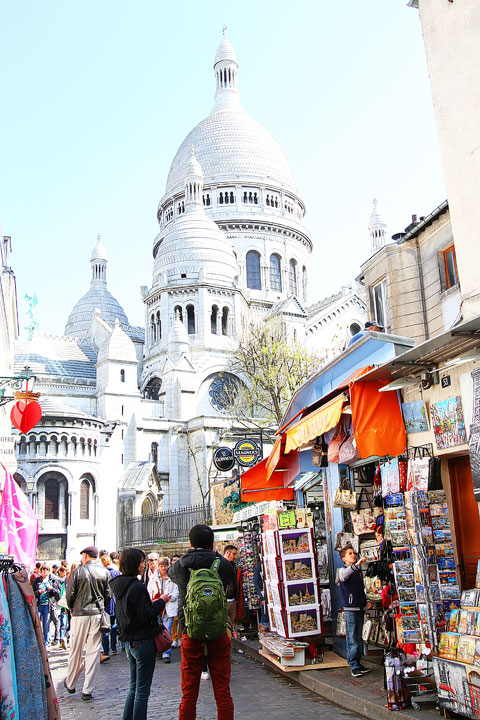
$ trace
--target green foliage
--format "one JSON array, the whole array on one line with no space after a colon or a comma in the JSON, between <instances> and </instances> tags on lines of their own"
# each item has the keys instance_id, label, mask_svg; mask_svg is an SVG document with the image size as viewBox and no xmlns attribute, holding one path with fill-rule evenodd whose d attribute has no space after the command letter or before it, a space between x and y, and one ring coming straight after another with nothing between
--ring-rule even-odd
<instances>
[{"instance_id":1,"label":"green foliage","mask_svg":"<svg viewBox=\"0 0 480 720\"><path fill-rule=\"evenodd\" d=\"M323 358L316 354L308 351L301 345L288 336L284 324L278 319L271 319L265 322L248 325L233 356L228 370L241 378L242 382L232 395L228 411L239 419L266 426L270 424L280 425L286 409L294 393L309 377L320 369L323 363Z\"/></svg>"}]
</instances>

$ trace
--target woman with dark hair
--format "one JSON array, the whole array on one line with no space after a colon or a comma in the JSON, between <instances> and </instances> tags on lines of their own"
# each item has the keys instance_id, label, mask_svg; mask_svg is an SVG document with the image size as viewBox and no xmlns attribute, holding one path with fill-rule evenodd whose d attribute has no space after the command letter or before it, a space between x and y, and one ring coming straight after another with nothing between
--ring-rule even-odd
<instances>
[{"instance_id":1,"label":"woman with dark hair","mask_svg":"<svg viewBox=\"0 0 480 720\"><path fill-rule=\"evenodd\" d=\"M127 548L120 553L119 568L122 574L112 579L110 585L116 604L116 615L120 641L124 643L126 655L130 665L130 685L123 712L122 720L146 720L148 701L155 666L156 650L153 638L164 628L158 621L158 617L165 608L164 596L152 603L146 586L136 577L143 574L145 567L145 554L141 550L134 548Z\"/></svg>"}]
</instances>

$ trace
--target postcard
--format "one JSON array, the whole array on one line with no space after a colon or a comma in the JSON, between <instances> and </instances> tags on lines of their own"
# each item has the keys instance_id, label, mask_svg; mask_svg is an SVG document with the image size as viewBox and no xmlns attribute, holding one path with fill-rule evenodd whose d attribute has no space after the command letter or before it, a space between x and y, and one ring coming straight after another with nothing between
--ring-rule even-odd
<instances>
[{"instance_id":1,"label":"postcard","mask_svg":"<svg viewBox=\"0 0 480 720\"><path fill-rule=\"evenodd\" d=\"M448 516L448 507L447 503L439 503L437 504L431 504L430 507L430 513L432 517L437 516Z\"/></svg>"},{"instance_id":2,"label":"postcard","mask_svg":"<svg viewBox=\"0 0 480 720\"><path fill-rule=\"evenodd\" d=\"M458 641L457 654L457 661L466 663L473 664L475 655L475 649L476 643L474 637L464 636L466 637L460 637Z\"/></svg>"},{"instance_id":3,"label":"postcard","mask_svg":"<svg viewBox=\"0 0 480 720\"><path fill-rule=\"evenodd\" d=\"M452 538L451 535L451 531L448 529L443 529L439 530L434 530L433 533L434 545L446 543L451 543Z\"/></svg>"}]
</instances>

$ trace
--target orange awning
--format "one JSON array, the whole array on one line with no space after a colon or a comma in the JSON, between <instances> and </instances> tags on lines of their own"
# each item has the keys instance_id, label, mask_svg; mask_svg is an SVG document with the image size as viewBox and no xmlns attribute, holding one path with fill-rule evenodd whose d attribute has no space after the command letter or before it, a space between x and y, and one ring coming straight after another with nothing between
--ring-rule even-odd
<instances>
[{"instance_id":1,"label":"orange awning","mask_svg":"<svg viewBox=\"0 0 480 720\"><path fill-rule=\"evenodd\" d=\"M327 403L303 418L298 422L286 431L286 439L285 454L302 446L336 426L340 419L343 406L346 401L346 396L342 393Z\"/></svg>"},{"instance_id":2,"label":"orange awning","mask_svg":"<svg viewBox=\"0 0 480 720\"><path fill-rule=\"evenodd\" d=\"M276 440L274 445L267 459L266 464L266 482L268 482L271 476L278 464L280 457L282 440L282 436L279 436Z\"/></svg>"},{"instance_id":3,"label":"orange awning","mask_svg":"<svg viewBox=\"0 0 480 720\"><path fill-rule=\"evenodd\" d=\"M257 502L275 500L292 500L294 496L293 487L284 487L284 484L291 483L299 472L300 466L298 454L294 453L288 458L288 462L289 467L281 471L273 471L268 482L267 477L267 466L268 458L264 459L241 475L240 481L241 489L241 500L245 502Z\"/></svg>"},{"instance_id":4,"label":"orange awning","mask_svg":"<svg viewBox=\"0 0 480 720\"><path fill-rule=\"evenodd\" d=\"M381 457L386 455L395 456L403 454L406 448L406 433L397 392L378 392L379 388L385 386L389 381L374 380L374 381L359 381L354 383L350 390L353 430L360 458L364 458L376 455Z\"/></svg>"}]
</instances>

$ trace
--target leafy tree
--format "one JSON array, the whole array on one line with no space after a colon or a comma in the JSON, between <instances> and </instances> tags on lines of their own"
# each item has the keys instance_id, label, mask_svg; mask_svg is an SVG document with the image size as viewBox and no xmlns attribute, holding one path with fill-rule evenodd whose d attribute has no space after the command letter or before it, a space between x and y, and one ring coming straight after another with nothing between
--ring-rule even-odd
<instances>
[{"instance_id":1,"label":"leafy tree","mask_svg":"<svg viewBox=\"0 0 480 720\"><path fill-rule=\"evenodd\" d=\"M309 351L287 334L285 326L280 319L274 318L260 323L250 323L245 328L237 348L233 353L228 371L240 378L241 382L236 384L230 382L227 387L228 402L226 412L245 424L263 426L272 425L279 426L293 394L311 375L319 370L324 363L324 358L317 354Z\"/></svg>"}]
</instances>

